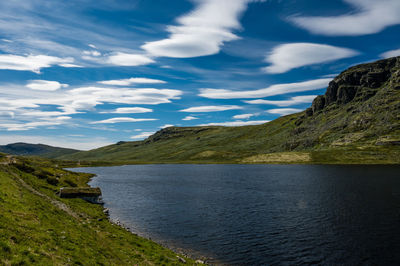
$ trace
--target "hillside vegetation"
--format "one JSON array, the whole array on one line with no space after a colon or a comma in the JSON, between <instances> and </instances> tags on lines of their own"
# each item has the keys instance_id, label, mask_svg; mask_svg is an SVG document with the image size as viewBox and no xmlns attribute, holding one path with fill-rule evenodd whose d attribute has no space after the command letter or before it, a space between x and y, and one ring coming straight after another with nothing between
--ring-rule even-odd
<instances>
[{"instance_id":1,"label":"hillside vegetation","mask_svg":"<svg viewBox=\"0 0 400 266\"><path fill-rule=\"evenodd\" d=\"M282 117L268 123L255 126L233 127L172 127L161 130L143 141L123 142L89 151L61 156L60 159L81 160L89 163L96 161L119 163L355 163L376 164L400 163L400 57L397 57L352 67L343 72L330 82L325 95L318 96L310 108L302 112Z\"/></svg>"},{"instance_id":2,"label":"hillside vegetation","mask_svg":"<svg viewBox=\"0 0 400 266\"><path fill-rule=\"evenodd\" d=\"M54 162L37 159L36 160L19 157L15 160L0 154L0 265L177 265L182 263L175 253L155 243L132 234L124 229L109 222L101 205L91 204L81 199L60 199L55 193L63 186L85 186L91 175L70 172L54 166ZM192 260L185 258L187 264L194 264Z\"/></svg>"},{"instance_id":3,"label":"hillside vegetation","mask_svg":"<svg viewBox=\"0 0 400 266\"><path fill-rule=\"evenodd\" d=\"M20 143L16 143L4 145L0 145L0 152L1 152L13 155L34 156L39 156L47 158L55 158L64 155L78 152L78 150L57 147L53 147L48 145L40 144L32 144L24 143L18 142Z\"/></svg>"}]
</instances>

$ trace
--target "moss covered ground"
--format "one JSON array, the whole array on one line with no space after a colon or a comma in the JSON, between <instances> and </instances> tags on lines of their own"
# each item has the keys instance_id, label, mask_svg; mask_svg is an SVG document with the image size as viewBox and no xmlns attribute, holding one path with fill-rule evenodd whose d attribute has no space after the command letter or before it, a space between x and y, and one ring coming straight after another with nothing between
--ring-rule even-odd
<instances>
[{"instance_id":1,"label":"moss covered ground","mask_svg":"<svg viewBox=\"0 0 400 266\"><path fill-rule=\"evenodd\" d=\"M15 165L0 164L0 265L144 265L177 265L182 264L175 253L149 240L143 239L108 221L101 205L91 204L81 199L60 199L55 194L60 187L75 185L84 187L92 175L69 172L54 166L51 162L44 160L35 160L19 157ZM187 264L194 264L191 259L185 258ZM5 158L1 156L0 161L4 162Z\"/></svg>"}]
</instances>

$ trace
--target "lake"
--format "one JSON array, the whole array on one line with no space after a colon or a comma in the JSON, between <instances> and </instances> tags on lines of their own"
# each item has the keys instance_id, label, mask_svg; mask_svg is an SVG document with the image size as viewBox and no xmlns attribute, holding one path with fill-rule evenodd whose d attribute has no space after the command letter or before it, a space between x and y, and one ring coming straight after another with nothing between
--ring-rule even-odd
<instances>
[{"instance_id":1,"label":"lake","mask_svg":"<svg viewBox=\"0 0 400 266\"><path fill-rule=\"evenodd\" d=\"M178 251L200 258L206 258L207 263L216 264L245 265L304 264L391 265L400 263L400 166L284 165L130 165L128 166L81 168L69 169L75 171L93 173L98 175L90 182L90 186L98 186L102 189L105 207L109 208L111 218L119 220L134 232Z\"/></svg>"}]
</instances>

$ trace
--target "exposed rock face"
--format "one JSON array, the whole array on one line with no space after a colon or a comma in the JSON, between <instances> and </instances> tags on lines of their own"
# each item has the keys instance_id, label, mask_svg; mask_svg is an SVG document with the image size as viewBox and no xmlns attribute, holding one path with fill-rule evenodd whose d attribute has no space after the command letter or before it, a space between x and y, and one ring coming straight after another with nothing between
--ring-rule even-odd
<instances>
[{"instance_id":1,"label":"exposed rock face","mask_svg":"<svg viewBox=\"0 0 400 266\"><path fill-rule=\"evenodd\" d=\"M395 57L371 63L355 66L343 72L330 82L325 95L321 95L314 99L311 108L313 114L323 109L332 104L343 105L355 100L360 101L364 101L374 96L381 87L386 84L394 89L399 90L400 88L400 57ZM312 115L309 109L306 115Z\"/></svg>"},{"instance_id":2,"label":"exposed rock face","mask_svg":"<svg viewBox=\"0 0 400 266\"><path fill-rule=\"evenodd\" d=\"M312 104L312 113L315 113L321 110L325 107L326 101L326 97L323 95L318 95L314 100Z\"/></svg>"}]
</instances>

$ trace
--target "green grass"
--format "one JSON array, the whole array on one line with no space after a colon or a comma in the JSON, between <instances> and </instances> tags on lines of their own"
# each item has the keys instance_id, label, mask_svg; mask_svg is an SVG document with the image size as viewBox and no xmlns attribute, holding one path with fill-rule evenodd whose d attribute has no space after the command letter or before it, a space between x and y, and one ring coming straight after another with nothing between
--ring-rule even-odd
<instances>
[{"instance_id":1,"label":"green grass","mask_svg":"<svg viewBox=\"0 0 400 266\"><path fill-rule=\"evenodd\" d=\"M89 151L60 156L58 159L75 161L80 160L84 164L126 164L149 163L251 163L256 156L266 159L263 163L300 163L391 164L400 164L399 154L400 146L396 141L400 142L400 57L352 67L334 79L343 83L352 85L355 76L364 81L369 72L390 71L390 77L378 88L370 88L360 84L355 98L345 104L338 100L333 102L311 115L307 115L306 111L282 117L262 125L238 127L174 127L163 129L144 141L126 142L116 144ZM281 153L296 152L309 153L311 160L277 160L278 155L274 156L274 160L268 161L271 153Z\"/></svg>"},{"instance_id":2,"label":"green grass","mask_svg":"<svg viewBox=\"0 0 400 266\"><path fill-rule=\"evenodd\" d=\"M137 236L109 222L100 205L94 205L80 199L60 199L54 194L62 186L67 185L66 181L69 180L79 185L86 184L91 175L74 173L57 168L51 168L46 161L32 161L28 159L19 158L36 171L28 174L12 166L0 166L0 265L7 265L98 265L175 265L180 264L175 253L153 242ZM64 203L74 212L78 214L78 218L73 217L55 206L45 198L35 194L23 187L14 175L22 179L29 185L41 193ZM59 181L56 186L49 183L47 179L39 178L34 174L39 171L46 171L50 174L56 176ZM187 259L188 264L193 264L193 260Z\"/></svg>"}]
</instances>

